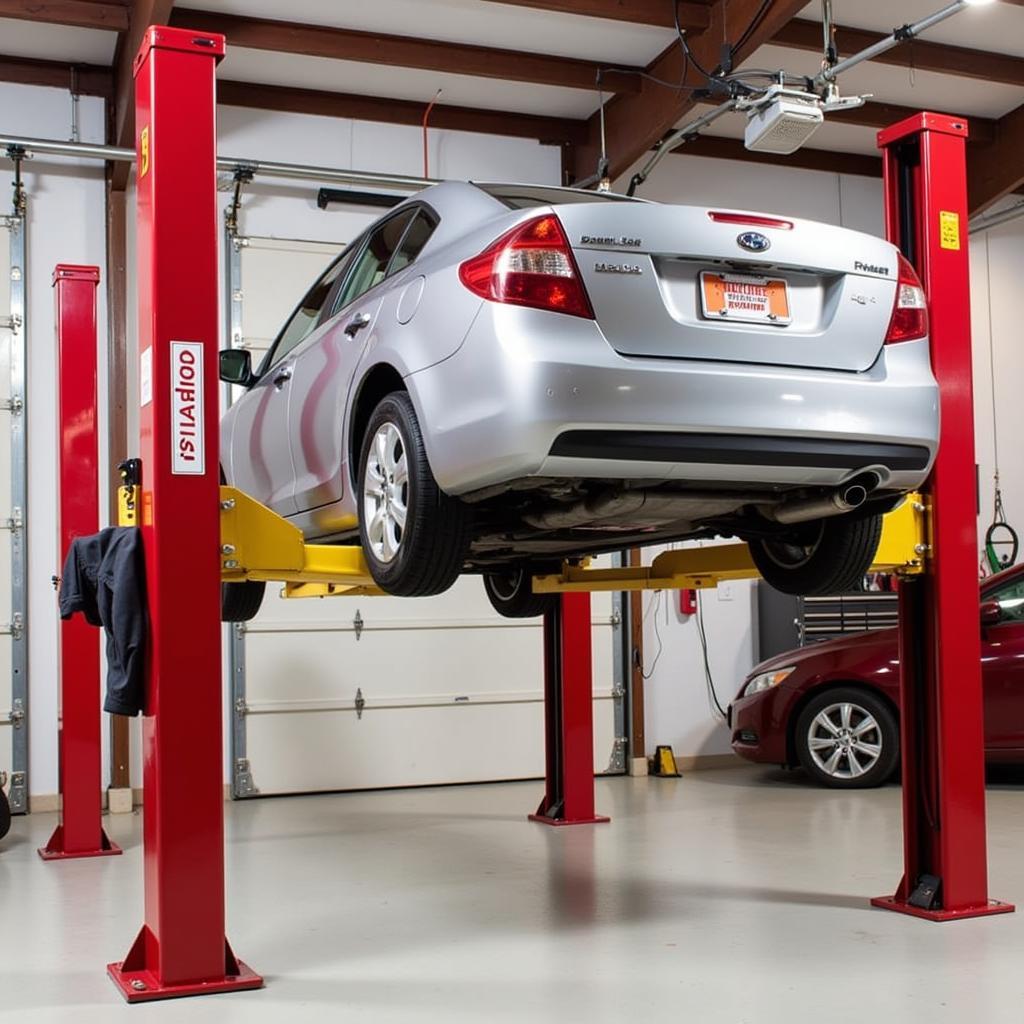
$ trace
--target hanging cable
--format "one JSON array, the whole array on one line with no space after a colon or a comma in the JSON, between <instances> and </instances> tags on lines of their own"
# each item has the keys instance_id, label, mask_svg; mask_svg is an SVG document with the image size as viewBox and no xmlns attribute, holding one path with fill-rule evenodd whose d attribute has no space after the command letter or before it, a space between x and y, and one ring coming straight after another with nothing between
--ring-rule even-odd
<instances>
[{"instance_id":1,"label":"hanging cable","mask_svg":"<svg viewBox=\"0 0 1024 1024\"><path fill-rule=\"evenodd\" d=\"M709 706L714 714L723 720L727 720L727 715L718 698L712 674L709 657L708 645L703 616L704 599L702 593L697 591L697 615L698 637L701 645L706 686L709 699Z\"/></svg>"},{"instance_id":2,"label":"hanging cable","mask_svg":"<svg viewBox=\"0 0 1024 1024\"><path fill-rule=\"evenodd\" d=\"M429 179L428 131L428 120L435 105L443 90L439 88L425 110L422 122L423 148L423 178Z\"/></svg>"},{"instance_id":3,"label":"hanging cable","mask_svg":"<svg viewBox=\"0 0 1024 1024\"><path fill-rule=\"evenodd\" d=\"M642 662L639 666L643 680L649 680L652 676L663 651L663 643L660 632L657 614L661 607L664 591L657 591L646 612L643 617L645 621L653 613L653 625L658 647L654 658L648 671L644 670Z\"/></svg>"},{"instance_id":4,"label":"hanging cable","mask_svg":"<svg viewBox=\"0 0 1024 1024\"><path fill-rule=\"evenodd\" d=\"M988 315L990 361L990 375L994 469L993 519L985 534L984 557L989 573L997 573L1015 564L1019 553L1019 537L1007 520L1004 508L1000 484L1000 471L994 342L990 252L990 236L986 233L985 240ZM998 548L1009 548L1006 553L1000 554Z\"/></svg>"}]
</instances>

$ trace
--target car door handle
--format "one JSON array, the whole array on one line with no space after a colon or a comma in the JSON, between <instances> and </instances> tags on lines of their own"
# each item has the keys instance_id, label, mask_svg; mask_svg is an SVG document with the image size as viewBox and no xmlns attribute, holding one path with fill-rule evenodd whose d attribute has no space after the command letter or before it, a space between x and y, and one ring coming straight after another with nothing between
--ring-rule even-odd
<instances>
[{"instance_id":1,"label":"car door handle","mask_svg":"<svg viewBox=\"0 0 1024 1024\"><path fill-rule=\"evenodd\" d=\"M367 313L359 313L346 325L343 332L347 337L352 338L361 330L369 325L371 321L371 316Z\"/></svg>"},{"instance_id":2,"label":"car door handle","mask_svg":"<svg viewBox=\"0 0 1024 1024\"><path fill-rule=\"evenodd\" d=\"M291 366L287 366L281 368L273 378L273 384L277 390L281 390L286 383L292 378L293 370Z\"/></svg>"}]
</instances>

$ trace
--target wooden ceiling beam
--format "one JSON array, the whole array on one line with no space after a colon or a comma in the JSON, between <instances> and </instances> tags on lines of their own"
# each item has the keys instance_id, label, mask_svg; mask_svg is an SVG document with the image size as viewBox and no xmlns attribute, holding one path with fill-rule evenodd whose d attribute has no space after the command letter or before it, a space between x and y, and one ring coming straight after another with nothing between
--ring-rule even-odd
<instances>
[{"instance_id":1,"label":"wooden ceiling beam","mask_svg":"<svg viewBox=\"0 0 1024 1024\"><path fill-rule=\"evenodd\" d=\"M0 17L77 27L123 32L129 28L129 12L122 4L110 2L94 2L90 0L0 0Z\"/></svg>"},{"instance_id":2,"label":"wooden ceiling beam","mask_svg":"<svg viewBox=\"0 0 1024 1024\"><path fill-rule=\"evenodd\" d=\"M695 106L692 94L687 90L669 87L644 79L640 94L617 96L606 105L605 112L607 147L612 178L619 176L681 120ZM716 0L709 8L710 22L708 30L690 40L690 49L697 63L710 70L718 66L723 38L741 44L734 55L734 63L738 65L769 39L805 5L808 0L777 0L767 5L758 0ZM589 119L587 142L576 150L574 173L578 181L595 173L601 150L601 123L596 113ZM678 41L674 41L647 68L648 74L667 82L682 82L684 77L683 56ZM699 74L691 65L686 76L689 86L702 85Z\"/></svg>"},{"instance_id":3,"label":"wooden ceiling beam","mask_svg":"<svg viewBox=\"0 0 1024 1024\"><path fill-rule=\"evenodd\" d=\"M291 112L396 124L421 125L426 107L422 102L225 80L217 80L218 104L254 109ZM431 111L429 124L432 129L447 129L535 139L544 144L570 144L583 140L587 126L584 121L441 104L436 104Z\"/></svg>"},{"instance_id":4,"label":"wooden ceiling beam","mask_svg":"<svg viewBox=\"0 0 1024 1024\"><path fill-rule=\"evenodd\" d=\"M223 33L229 46L314 57L400 67L592 91L596 88L597 73L603 63L498 48L345 29L327 26L301 24L287 21L227 15L216 12L177 9L170 20L173 25L206 32ZM611 92L639 93L641 87L638 75L607 70L602 77L604 87Z\"/></svg>"},{"instance_id":5,"label":"wooden ceiling beam","mask_svg":"<svg viewBox=\"0 0 1024 1024\"><path fill-rule=\"evenodd\" d=\"M634 24L675 29L671 5L664 0L488 0L488 2L528 8L551 13L562 13L627 22ZM710 22L708 4L699 2L679 2L677 6L680 26L684 30L696 33L705 30Z\"/></svg>"},{"instance_id":6,"label":"wooden ceiling beam","mask_svg":"<svg viewBox=\"0 0 1024 1024\"><path fill-rule=\"evenodd\" d=\"M970 213L973 217L1004 196L1024 187L1024 104L1011 111L995 122L994 141L987 146L971 147L968 151L968 185Z\"/></svg>"},{"instance_id":7,"label":"wooden ceiling beam","mask_svg":"<svg viewBox=\"0 0 1024 1024\"><path fill-rule=\"evenodd\" d=\"M99 96L109 100L113 94L113 78L111 68L88 64L72 64L56 61L0 55L0 81L12 83L58 88L71 91L73 70L75 74L75 85L80 95Z\"/></svg>"},{"instance_id":8,"label":"wooden ceiling beam","mask_svg":"<svg viewBox=\"0 0 1024 1024\"><path fill-rule=\"evenodd\" d=\"M121 147L135 148L134 90L133 63L147 28L151 25L167 25L173 6L173 0L134 0L128 9L129 19L128 29L120 35L114 58L114 93L112 119L111 144ZM119 161L112 164L112 184L115 190L124 189L131 167L127 162Z\"/></svg>"},{"instance_id":9,"label":"wooden ceiling beam","mask_svg":"<svg viewBox=\"0 0 1024 1024\"><path fill-rule=\"evenodd\" d=\"M1015 56L914 39L872 58L877 63L1024 87L1024 58ZM770 40L772 45L820 54L822 50L822 23L803 19L795 19L780 27ZM853 55L886 37L880 33L840 26L836 30L836 40L843 56Z\"/></svg>"},{"instance_id":10,"label":"wooden ceiling beam","mask_svg":"<svg viewBox=\"0 0 1024 1024\"><path fill-rule=\"evenodd\" d=\"M705 135L672 150L672 155L705 157L811 170L880 178L882 173L882 158L861 154L853 154L805 147L788 156L747 150L741 140Z\"/></svg>"}]
</instances>

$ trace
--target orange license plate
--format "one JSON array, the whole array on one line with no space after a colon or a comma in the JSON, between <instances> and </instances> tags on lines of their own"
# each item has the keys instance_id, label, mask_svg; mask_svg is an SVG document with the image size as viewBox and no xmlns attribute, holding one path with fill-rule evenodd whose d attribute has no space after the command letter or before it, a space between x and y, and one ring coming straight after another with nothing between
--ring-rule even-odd
<instances>
[{"instance_id":1,"label":"orange license plate","mask_svg":"<svg viewBox=\"0 0 1024 1024\"><path fill-rule=\"evenodd\" d=\"M703 314L706 318L724 321L786 325L791 321L787 281L780 279L767 278L753 275L701 272L701 293Z\"/></svg>"}]
</instances>

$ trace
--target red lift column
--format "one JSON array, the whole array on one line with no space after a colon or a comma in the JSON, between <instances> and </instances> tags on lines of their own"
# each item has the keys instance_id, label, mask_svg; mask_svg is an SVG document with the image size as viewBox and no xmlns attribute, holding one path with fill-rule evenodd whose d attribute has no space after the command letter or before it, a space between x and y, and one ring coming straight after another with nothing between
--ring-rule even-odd
<instances>
[{"instance_id":1,"label":"red lift column","mask_svg":"<svg viewBox=\"0 0 1024 1024\"><path fill-rule=\"evenodd\" d=\"M592 667L590 593L567 593L562 595L554 610L544 615L545 726L546 730L546 792L538 811L528 817L532 820L555 826L609 822L609 818L595 814L594 792Z\"/></svg>"},{"instance_id":2,"label":"red lift column","mask_svg":"<svg viewBox=\"0 0 1024 1024\"><path fill-rule=\"evenodd\" d=\"M224 857L218 457L218 245L215 164L215 65L224 53L224 37L155 26L148 29L135 62L138 220L138 274L142 487L140 526L144 545L150 622L146 703L143 722L145 922L125 961L107 967L128 1002L261 987L262 979L234 958L225 936Z\"/></svg>"},{"instance_id":3,"label":"red lift column","mask_svg":"<svg viewBox=\"0 0 1024 1024\"><path fill-rule=\"evenodd\" d=\"M74 538L94 534L99 528L97 409L97 347L96 292L99 281L99 267L59 265L54 269L55 314L58 348L58 400L60 435L59 464L59 549L61 565ZM101 826L100 648L98 632L79 614L60 624L59 674L61 695L60 764L61 820L45 847L38 850L44 861L120 854L122 850L110 841Z\"/></svg>"},{"instance_id":4,"label":"red lift column","mask_svg":"<svg viewBox=\"0 0 1024 1024\"><path fill-rule=\"evenodd\" d=\"M989 900L987 878L979 594L977 572L976 481L974 448L966 172L966 121L923 112L881 132L887 237L898 246L920 275L929 303L932 366L940 388L941 435L938 456L926 489L931 515L931 555L926 573L900 587L901 725L905 874L894 896L872 900L874 905L933 920L945 920L1013 911L1012 905Z\"/></svg>"}]
</instances>

